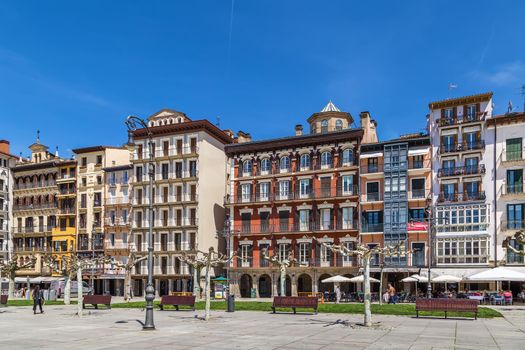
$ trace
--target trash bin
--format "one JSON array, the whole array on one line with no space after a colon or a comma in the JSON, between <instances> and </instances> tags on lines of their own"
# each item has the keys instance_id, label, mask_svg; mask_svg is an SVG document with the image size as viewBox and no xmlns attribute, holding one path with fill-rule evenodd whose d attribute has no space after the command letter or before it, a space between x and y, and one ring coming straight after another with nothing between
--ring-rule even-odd
<instances>
[{"instance_id":1,"label":"trash bin","mask_svg":"<svg viewBox=\"0 0 525 350\"><path fill-rule=\"evenodd\" d=\"M227 312L234 312L235 310L235 296L229 294L227 298Z\"/></svg>"},{"instance_id":2,"label":"trash bin","mask_svg":"<svg viewBox=\"0 0 525 350\"><path fill-rule=\"evenodd\" d=\"M251 288L251 298L256 298L257 295L256 290L255 288Z\"/></svg>"}]
</instances>

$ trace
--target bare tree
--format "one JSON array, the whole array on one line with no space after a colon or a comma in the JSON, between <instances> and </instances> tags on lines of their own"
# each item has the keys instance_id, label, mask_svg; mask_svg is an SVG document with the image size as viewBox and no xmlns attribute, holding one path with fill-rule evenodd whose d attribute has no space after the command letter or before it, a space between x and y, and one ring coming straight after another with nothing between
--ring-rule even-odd
<instances>
[{"instance_id":1,"label":"bare tree","mask_svg":"<svg viewBox=\"0 0 525 350\"><path fill-rule=\"evenodd\" d=\"M356 249L350 249L343 245L328 244L316 238L313 238L319 243L331 251L344 256L359 256L363 263L364 289L364 326L368 327L372 327L371 301L370 282L370 260L374 255L391 256L395 256L399 255L403 256L408 253L405 249L404 242L398 243L394 245L387 245L383 247L375 246L371 248L362 244L357 244Z\"/></svg>"},{"instance_id":2,"label":"bare tree","mask_svg":"<svg viewBox=\"0 0 525 350\"><path fill-rule=\"evenodd\" d=\"M131 273L134 267L140 262L147 260L147 256L138 257L135 250L131 249L128 255L127 263L122 263L117 261L111 260L111 264L125 270L124 291L124 301L128 301L132 298L131 285Z\"/></svg>"},{"instance_id":3,"label":"bare tree","mask_svg":"<svg viewBox=\"0 0 525 350\"><path fill-rule=\"evenodd\" d=\"M190 256L184 252L178 258L180 261L192 267L193 269L193 293L197 301L200 299L200 286L199 277L202 270L207 264L206 258L199 258L196 256Z\"/></svg>"},{"instance_id":4,"label":"bare tree","mask_svg":"<svg viewBox=\"0 0 525 350\"><path fill-rule=\"evenodd\" d=\"M9 279L8 292L8 299L14 299L14 293L15 279L17 271L30 268L34 268L37 260L36 256L31 256L27 262L21 263L19 261L19 256L13 255L10 260L0 261L0 268L2 275L6 275Z\"/></svg>"},{"instance_id":5,"label":"bare tree","mask_svg":"<svg viewBox=\"0 0 525 350\"><path fill-rule=\"evenodd\" d=\"M294 258L291 251L289 253L287 258L283 259L279 259L279 257L274 254L272 256L268 256L267 252L267 248L262 249L263 258L277 266L279 266L280 272L280 296L286 296L286 269L294 264L298 264L298 259Z\"/></svg>"},{"instance_id":6,"label":"bare tree","mask_svg":"<svg viewBox=\"0 0 525 350\"><path fill-rule=\"evenodd\" d=\"M62 256L62 269L59 265L59 261L55 255L45 255L43 258L44 264L48 266L53 271L57 273L61 273L64 277L64 305L70 305L71 295L71 281L75 278L76 270L72 268L74 259L73 256Z\"/></svg>"},{"instance_id":7,"label":"bare tree","mask_svg":"<svg viewBox=\"0 0 525 350\"><path fill-rule=\"evenodd\" d=\"M502 247L513 253L521 256L525 256L525 251L523 250L519 250L514 247L509 243L514 239L516 243L521 245L525 245L525 230L524 230L516 232L513 236L510 236L506 237L504 241L502 243Z\"/></svg>"}]
</instances>

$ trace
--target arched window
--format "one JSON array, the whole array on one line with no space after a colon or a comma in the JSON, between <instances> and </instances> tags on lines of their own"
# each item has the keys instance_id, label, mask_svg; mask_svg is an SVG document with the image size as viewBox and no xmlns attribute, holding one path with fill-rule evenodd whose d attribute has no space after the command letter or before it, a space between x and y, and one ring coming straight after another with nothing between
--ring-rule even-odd
<instances>
[{"instance_id":1,"label":"arched window","mask_svg":"<svg viewBox=\"0 0 525 350\"><path fill-rule=\"evenodd\" d=\"M321 165L324 167L331 167L332 160L332 156L330 152L326 151L328 152L323 152L321 155Z\"/></svg>"},{"instance_id":2,"label":"arched window","mask_svg":"<svg viewBox=\"0 0 525 350\"><path fill-rule=\"evenodd\" d=\"M335 130L338 131L336 130L341 130L343 129L343 125L342 120L338 119L337 121L336 119L335 126Z\"/></svg>"},{"instance_id":3,"label":"arched window","mask_svg":"<svg viewBox=\"0 0 525 350\"><path fill-rule=\"evenodd\" d=\"M284 156L280 158L280 167L281 171L288 171L290 168L290 159L288 156Z\"/></svg>"},{"instance_id":4,"label":"arched window","mask_svg":"<svg viewBox=\"0 0 525 350\"><path fill-rule=\"evenodd\" d=\"M354 157L353 152L351 149L345 149L343 152L342 162L344 166L352 165L354 161Z\"/></svg>"},{"instance_id":5,"label":"arched window","mask_svg":"<svg viewBox=\"0 0 525 350\"><path fill-rule=\"evenodd\" d=\"M311 162L310 161L310 155L308 154L302 154L300 158L300 167L302 170L309 169L310 167Z\"/></svg>"},{"instance_id":6,"label":"arched window","mask_svg":"<svg viewBox=\"0 0 525 350\"><path fill-rule=\"evenodd\" d=\"M251 160L247 160L243 162L243 175L244 175L248 176L252 174L252 162Z\"/></svg>"},{"instance_id":7,"label":"arched window","mask_svg":"<svg viewBox=\"0 0 525 350\"><path fill-rule=\"evenodd\" d=\"M323 133L328 132L328 120L324 119L321 122L321 132Z\"/></svg>"},{"instance_id":8,"label":"arched window","mask_svg":"<svg viewBox=\"0 0 525 350\"><path fill-rule=\"evenodd\" d=\"M261 173L269 173L270 171L270 160L267 158L265 158L261 160L260 165L260 169Z\"/></svg>"}]
</instances>

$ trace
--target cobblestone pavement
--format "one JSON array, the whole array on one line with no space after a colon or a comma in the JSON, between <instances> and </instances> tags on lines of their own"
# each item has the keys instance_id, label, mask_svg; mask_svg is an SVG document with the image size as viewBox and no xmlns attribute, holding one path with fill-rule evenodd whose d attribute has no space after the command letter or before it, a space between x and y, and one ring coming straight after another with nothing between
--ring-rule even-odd
<instances>
[{"instance_id":1,"label":"cobblestone pavement","mask_svg":"<svg viewBox=\"0 0 525 350\"><path fill-rule=\"evenodd\" d=\"M30 307L11 307L0 309L0 349L160 349L363 349L474 349L478 350L493 349L525 349L525 307L517 309L509 308L501 309L507 318L473 320L467 319L440 319L374 315L375 329L365 329L355 324L362 321L362 316L339 314L274 314L263 312L242 312L229 313L218 311L212 312L212 320L205 322L195 317L204 315L202 311L155 311L156 331L141 331L141 322L144 317L144 311L136 309L91 310L81 319L75 315L76 306L48 306L43 314L34 315Z\"/></svg>"}]
</instances>

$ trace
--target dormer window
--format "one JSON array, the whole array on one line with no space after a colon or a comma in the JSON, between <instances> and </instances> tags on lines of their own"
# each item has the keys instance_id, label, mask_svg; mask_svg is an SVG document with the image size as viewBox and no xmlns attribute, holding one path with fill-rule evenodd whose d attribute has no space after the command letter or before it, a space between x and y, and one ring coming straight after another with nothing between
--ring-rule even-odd
<instances>
[{"instance_id":1,"label":"dormer window","mask_svg":"<svg viewBox=\"0 0 525 350\"><path fill-rule=\"evenodd\" d=\"M335 126L335 130L338 131L343 129L343 125L342 120L338 119L337 121L336 119Z\"/></svg>"},{"instance_id":2,"label":"dormer window","mask_svg":"<svg viewBox=\"0 0 525 350\"><path fill-rule=\"evenodd\" d=\"M328 120L324 119L321 122L321 133L325 133L328 132Z\"/></svg>"}]
</instances>

